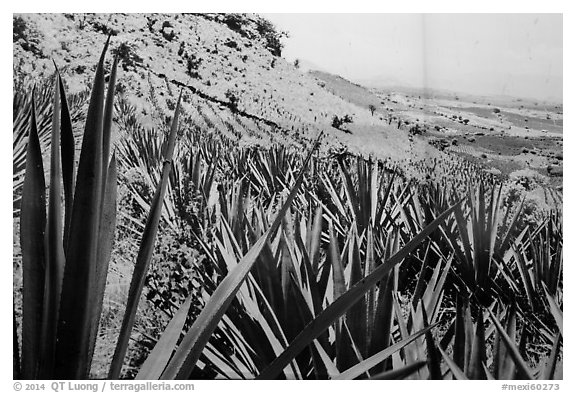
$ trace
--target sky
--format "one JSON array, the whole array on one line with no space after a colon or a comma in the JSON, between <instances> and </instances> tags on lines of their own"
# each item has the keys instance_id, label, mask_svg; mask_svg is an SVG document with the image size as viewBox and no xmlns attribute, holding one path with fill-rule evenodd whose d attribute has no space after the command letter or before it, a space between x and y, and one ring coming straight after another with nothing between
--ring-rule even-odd
<instances>
[{"instance_id":1,"label":"sky","mask_svg":"<svg viewBox=\"0 0 576 393\"><path fill-rule=\"evenodd\" d=\"M563 55L562 14L262 14L280 29L288 32L290 37L284 40L285 46L283 56L290 61L297 58L315 68L337 74L354 81L366 84L398 84L416 87L430 87L483 95L505 95L558 101L562 101L562 65Z\"/></svg>"}]
</instances>

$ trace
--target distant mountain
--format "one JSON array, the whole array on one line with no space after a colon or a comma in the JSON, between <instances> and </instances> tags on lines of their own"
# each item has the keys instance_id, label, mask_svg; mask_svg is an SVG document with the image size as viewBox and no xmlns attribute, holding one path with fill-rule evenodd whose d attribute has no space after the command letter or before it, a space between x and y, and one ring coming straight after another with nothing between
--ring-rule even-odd
<instances>
[{"instance_id":1,"label":"distant mountain","mask_svg":"<svg viewBox=\"0 0 576 393\"><path fill-rule=\"evenodd\" d=\"M374 76L376 77L354 79L354 82L370 88L382 88L397 87L401 87L414 88L413 84L404 79L393 76L387 75Z\"/></svg>"},{"instance_id":2,"label":"distant mountain","mask_svg":"<svg viewBox=\"0 0 576 393\"><path fill-rule=\"evenodd\" d=\"M414 94L420 94L435 97L443 97L467 96L476 99L498 99L502 100L517 99L536 101L543 103L552 103L557 104L562 102L562 97L544 96L539 92L550 90L548 86L552 86L558 91L562 91L562 78L550 76L544 79L540 76L527 74L519 74L510 79L499 94L489 93L488 89L483 90L478 88L476 82L470 82L470 84L462 84L450 79L435 79L433 86L419 86L409 81L405 78L384 75L354 80L365 87L408 92ZM486 80L488 85L492 78L491 74L481 75L470 74L468 80L475 81L480 78Z\"/></svg>"}]
</instances>

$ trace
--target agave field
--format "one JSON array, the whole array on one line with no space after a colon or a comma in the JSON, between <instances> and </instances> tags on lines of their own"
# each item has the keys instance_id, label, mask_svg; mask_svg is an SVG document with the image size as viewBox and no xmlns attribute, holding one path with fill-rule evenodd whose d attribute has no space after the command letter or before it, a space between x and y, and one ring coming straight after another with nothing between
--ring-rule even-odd
<instances>
[{"instance_id":1,"label":"agave field","mask_svg":"<svg viewBox=\"0 0 576 393\"><path fill-rule=\"evenodd\" d=\"M277 143L264 147L239 147L230 136L237 129L231 124L228 135L215 131L183 104L188 91L182 90L166 131L144 128L122 108L115 95L117 60L105 71L107 43L99 62L90 94L68 97L57 69L52 80L33 89L19 88L14 93L14 226L17 230L15 261L13 371L15 379L86 379L90 378L185 379L458 379L545 380L562 378L563 348L563 231L561 196L556 195L554 208L535 210L527 207L521 194L512 193L507 178L495 176L462 159L435 159L399 164L328 149L321 134L296 148ZM121 307L112 307L109 297L110 277L121 263L130 267L129 288L122 294ZM113 355L104 359L99 353L108 344Z\"/></svg>"}]
</instances>

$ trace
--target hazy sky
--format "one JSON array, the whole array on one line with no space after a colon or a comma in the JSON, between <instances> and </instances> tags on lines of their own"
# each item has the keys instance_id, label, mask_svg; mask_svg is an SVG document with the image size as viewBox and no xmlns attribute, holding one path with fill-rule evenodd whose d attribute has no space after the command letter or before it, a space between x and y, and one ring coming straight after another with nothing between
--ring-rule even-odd
<instances>
[{"instance_id":1,"label":"hazy sky","mask_svg":"<svg viewBox=\"0 0 576 393\"><path fill-rule=\"evenodd\" d=\"M290 38L286 40L283 56L290 60L297 58L313 64L318 68L361 82L381 80L387 83L407 84L415 87L426 86L487 95L497 94L558 100L562 100L562 14L262 14L279 28L289 32Z\"/></svg>"}]
</instances>

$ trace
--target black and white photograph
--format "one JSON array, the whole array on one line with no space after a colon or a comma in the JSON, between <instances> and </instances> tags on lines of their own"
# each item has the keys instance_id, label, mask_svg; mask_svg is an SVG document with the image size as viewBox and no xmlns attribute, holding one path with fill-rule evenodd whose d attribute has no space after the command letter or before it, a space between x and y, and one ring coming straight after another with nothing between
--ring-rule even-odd
<instances>
[{"instance_id":1,"label":"black and white photograph","mask_svg":"<svg viewBox=\"0 0 576 393\"><path fill-rule=\"evenodd\" d=\"M563 13L333 13L326 7L324 13L203 12L199 13L12 13L13 75L12 322L12 379L24 390L59 390L27 381L148 380L141 390L154 390L153 380L498 380L495 390L560 390L564 372L563 203L564 188ZM69 382L58 391L90 390L90 383ZM194 391L194 384L181 381L180 390Z\"/></svg>"}]
</instances>

